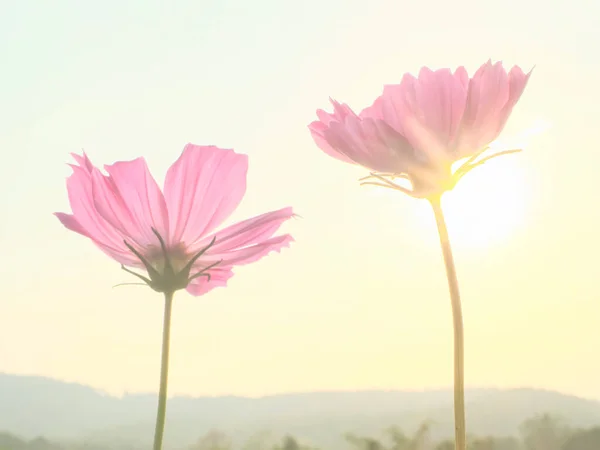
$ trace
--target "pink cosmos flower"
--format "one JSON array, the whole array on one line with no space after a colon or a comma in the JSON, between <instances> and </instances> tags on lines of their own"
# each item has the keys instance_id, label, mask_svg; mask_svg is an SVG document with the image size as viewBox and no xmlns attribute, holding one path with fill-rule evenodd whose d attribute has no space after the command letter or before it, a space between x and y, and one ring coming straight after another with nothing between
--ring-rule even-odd
<instances>
[{"instance_id":1,"label":"pink cosmos flower","mask_svg":"<svg viewBox=\"0 0 600 450\"><path fill-rule=\"evenodd\" d=\"M218 286L225 286L234 266L247 264L258 260L273 250L278 251L293 240L289 234L273 236L282 224L294 215L290 207L271 212L240 222L218 231L214 231L237 207L245 194L248 158L231 150L187 144L178 160L168 169L162 192L150 173L143 157L106 166L107 176L93 165L86 155L72 155L78 164L71 165L73 172L67 181L67 189L73 214L55 213L65 227L91 239L102 251L121 264L123 269L137 276L158 292L173 292L183 288L193 295L199 296ZM147 270L148 278L129 270L125 266Z\"/></svg>"},{"instance_id":2,"label":"pink cosmos flower","mask_svg":"<svg viewBox=\"0 0 600 450\"><path fill-rule=\"evenodd\" d=\"M500 62L493 64L488 60L470 79L465 68L460 66L454 73L449 69L433 70L423 67L417 78L406 73L399 84L385 86L382 94L371 106L356 114L347 105L331 100L334 109L333 113L317 110L318 120L310 124L309 128L316 143L324 152L337 159L369 168L372 172L369 178L378 180L364 184L376 184L397 189L419 198L438 195L452 188L461 177L474 167L497 155L474 161L501 132L513 108L523 92L531 72L526 74L517 65L507 72ZM411 190L392 182L395 177L410 180ZM453 173L451 164L463 158L470 158L463 166Z\"/></svg>"}]
</instances>

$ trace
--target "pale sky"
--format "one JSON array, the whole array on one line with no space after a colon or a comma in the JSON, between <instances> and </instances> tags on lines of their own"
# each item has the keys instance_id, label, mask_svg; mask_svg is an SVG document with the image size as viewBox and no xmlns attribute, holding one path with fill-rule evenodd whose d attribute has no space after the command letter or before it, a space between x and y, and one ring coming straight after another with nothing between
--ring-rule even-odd
<instances>
[{"instance_id":1,"label":"pale sky","mask_svg":"<svg viewBox=\"0 0 600 450\"><path fill-rule=\"evenodd\" d=\"M170 393L197 395L237 394L254 396L280 392L343 389L427 389L452 385L452 341L450 305L438 239L426 204L395 193L359 186L357 179L367 172L328 157L315 146L306 127L331 96L359 110L370 104L386 83L398 83L405 71L465 65L470 73L489 58L536 69L501 139L526 143L525 153L503 157L465 177L446 200L462 292L466 335L466 383L471 386L535 386L600 399L600 284L596 281L600 270L600 207L598 200L600 89L598 6L594 0L549 3L538 0L477 1L239 0L190 1L110 0L101 2L20 0L2 2L0 17L0 148L4 159L0 167L0 244L4 254L0 261L0 371L48 376L83 383L112 393L157 392L163 300L147 287L111 287L132 279L88 240L65 229L51 213L69 210L65 181L70 152L85 150L96 165L143 156L159 181L187 142L225 147L250 155L248 192L240 208L227 223L291 204L302 217L283 228L297 239L291 248L239 269L226 287L197 298L178 292L173 315Z\"/></svg>"}]
</instances>

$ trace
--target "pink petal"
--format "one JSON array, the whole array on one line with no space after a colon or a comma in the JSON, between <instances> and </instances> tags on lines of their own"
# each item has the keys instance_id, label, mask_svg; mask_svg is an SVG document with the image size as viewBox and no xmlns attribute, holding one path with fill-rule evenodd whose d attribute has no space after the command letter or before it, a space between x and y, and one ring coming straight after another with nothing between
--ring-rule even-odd
<instances>
[{"instance_id":1,"label":"pink petal","mask_svg":"<svg viewBox=\"0 0 600 450\"><path fill-rule=\"evenodd\" d=\"M200 296L217 287L223 287L227 285L227 281L234 275L230 267L220 267L209 270L211 277L210 281L205 277L199 277L193 280L186 288L187 292L195 296Z\"/></svg>"},{"instance_id":2,"label":"pink petal","mask_svg":"<svg viewBox=\"0 0 600 450\"><path fill-rule=\"evenodd\" d=\"M285 247L289 247L290 243L294 241L291 235L287 234L285 235L277 236L256 244L244 248L218 253L211 252L208 257L212 260L217 261L222 260L224 265L230 266L237 265L243 265L258 261L260 259L273 251L281 252L279 251Z\"/></svg>"},{"instance_id":3,"label":"pink petal","mask_svg":"<svg viewBox=\"0 0 600 450\"><path fill-rule=\"evenodd\" d=\"M417 117L411 113L407 113L403 120L403 126L411 140L417 146L414 151L415 155L414 159L415 163L409 166L406 172L415 175L423 169L427 171L436 173L440 170L445 173L456 158L452 155L447 143L445 145L438 132L430 128Z\"/></svg>"},{"instance_id":4,"label":"pink petal","mask_svg":"<svg viewBox=\"0 0 600 450\"><path fill-rule=\"evenodd\" d=\"M233 277L232 266L248 264L257 261L272 251L279 251L283 248L288 246L294 239L289 235L281 235L243 249L226 252L217 255L213 254L205 258L195 264L191 274L192 275L206 267L216 260L222 260L222 263L206 272L212 276L209 282L206 277L200 277L195 279L188 285L187 290L190 294L197 296L202 295L214 288L226 286L228 279Z\"/></svg>"},{"instance_id":5,"label":"pink petal","mask_svg":"<svg viewBox=\"0 0 600 450\"><path fill-rule=\"evenodd\" d=\"M75 159L79 166L87 170L90 174L94 166L93 165L87 156L85 152L84 151L82 156L78 155L74 153L71 153L72 157Z\"/></svg>"},{"instance_id":6,"label":"pink petal","mask_svg":"<svg viewBox=\"0 0 600 450\"><path fill-rule=\"evenodd\" d=\"M385 85L377 107L373 110L379 110L385 122L400 134L405 135L404 126L403 122L405 117L408 113L414 114L413 110L416 108L416 85L417 81L415 77L408 73L406 73L399 84L391 85Z\"/></svg>"},{"instance_id":7,"label":"pink petal","mask_svg":"<svg viewBox=\"0 0 600 450\"><path fill-rule=\"evenodd\" d=\"M122 235L115 230L97 211L94 204L92 192L92 183L90 171L95 169L85 154L83 156L73 155L80 165L72 165L73 173L67 178L67 188L70 204L73 214L54 213L65 227L89 238L108 255L122 264L139 266L139 262L124 245Z\"/></svg>"},{"instance_id":8,"label":"pink petal","mask_svg":"<svg viewBox=\"0 0 600 450\"><path fill-rule=\"evenodd\" d=\"M455 136L464 112L467 93L467 82L468 78L465 68L461 67L456 71L456 76L448 69L444 69L433 72L427 68L423 68L420 73L417 86L417 96L418 108L424 124L437 135L442 144L447 147Z\"/></svg>"},{"instance_id":9,"label":"pink petal","mask_svg":"<svg viewBox=\"0 0 600 450\"><path fill-rule=\"evenodd\" d=\"M347 163L355 163L344 154L339 152L338 150L331 146L325 137L325 134L329 128L329 126L324 124L323 122L315 121L308 126L314 141L318 147L330 156Z\"/></svg>"},{"instance_id":10,"label":"pink petal","mask_svg":"<svg viewBox=\"0 0 600 450\"><path fill-rule=\"evenodd\" d=\"M509 73L509 98L500 114L501 119L497 129L498 134L502 131L511 113L513 108L520 98L528 82L530 76L533 70L526 74L523 71L520 67L514 66Z\"/></svg>"},{"instance_id":11,"label":"pink petal","mask_svg":"<svg viewBox=\"0 0 600 450\"><path fill-rule=\"evenodd\" d=\"M270 212L239 222L203 238L192 246L188 248L188 253L193 254L199 251L210 243L212 239L216 236L216 243L209 249L208 254L219 253L225 252L256 244L271 237L280 227L284 222L295 216L291 207L287 207L279 210Z\"/></svg>"},{"instance_id":12,"label":"pink petal","mask_svg":"<svg viewBox=\"0 0 600 450\"><path fill-rule=\"evenodd\" d=\"M383 100L381 95L374 101L372 105L368 107L363 109L359 115L359 117L363 119L368 118L375 119L384 120L383 107Z\"/></svg>"},{"instance_id":13,"label":"pink petal","mask_svg":"<svg viewBox=\"0 0 600 450\"><path fill-rule=\"evenodd\" d=\"M392 127L402 132L413 147L435 158L441 158L440 152L432 152L430 145L433 139L437 146L447 150L451 148L451 143L457 136L465 108L465 104L467 96L468 76L464 67L459 67L454 74L448 69L433 71L427 68L422 68L417 79L409 75L404 77L399 87L387 86L382 97L383 108L386 120ZM423 129L427 131L426 137L422 133Z\"/></svg>"},{"instance_id":14,"label":"pink petal","mask_svg":"<svg viewBox=\"0 0 600 450\"><path fill-rule=\"evenodd\" d=\"M178 160L170 167L166 175L164 191L169 213L170 240L172 244L182 242L190 247L203 236L221 224L237 207L245 194L248 163L247 156L213 146L201 146L187 144Z\"/></svg>"},{"instance_id":15,"label":"pink petal","mask_svg":"<svg viewBox=\"0 0 600 450\"><path fill-rule=\"evenodd\" d=\"M87 232L81 225L73 215L64 213L56 212L54 214L64 226L68 229L84 236L90 238Z\"/></svg>"},{"instance_id":16,"label":"pink petal","mask_svg":"<svg viewBox=\"0 0 600 450\"><path fill-rule=\"evenodd\" d=\"M92 171L92 182L95 207L103 218L122 234L129 243L143 249L149 246L158 246L159 242L152 229L156 229L162 237L167 238L169 232L168 223L168 214L164 198L156 182L151 175L143 158L138 158L132 161L118 162L105 168L109 176L103 176L98 169Z\"/></svg>"},{"instance_id":17,"label":"pink petal","mask_svg":"<svg viewBox=\"0 0 600 450\"><path fill-rule=\"evenodd\" d=\"M412 163L412 159L414 154L413 150L404 137L391 128L383 121L369 118L361 119L357 117L348 117L343 124L337 123L332 123L330 128L325 135L328 142L335 148L357 164L364 166L374 171L387 172L401 172Z\"/></svg>"},{"instance_id":18,"label":"pink petal","mask_svg":"<svg viewBox=\"0 0 600 450\"><path fill-rule=\"evenodd\" d=\"M341 104L330 98L330 101L335 109L333 114L328 113L323 110L317 110L318 121L314 121L309 125L309 129L314 140L318 147L330 156L347 163L356 163L344 153L339 151L339 149L331 145L326 136L332 124L343 124L347 117L357 117L356 115L348 105Z\"/></svg>"},{"instance_id":19,"label":"pink petal","mask_svg":"<svg viewBox=\"0 0 600 450\"><path fill-rule=\"evenodd\" d=\"M215 262L220 261L219 265L207 272L211 275L211 283L207 282L206 278L202 277L192 282L192 286L188 287L188 291L194 295L200 295L217 286L225 286L227 280L234 274L230 271L233 265L242 265L255 262L273 251L278 251L287 246L294 240L289 234L271 237L278 229L283 222L294 216L292 208L284 208L280 210L267 213L235 224L216 233L217 241L196 263L191 273L192 275ZM187 249L192 253L199 251L208 244L214 235L211 235L199 241L194 249Z\"/></svg>"},{"instance_id":20,"label":"pink petal","mask_svg":"<svg viewBox=\"0 0 600 450\"><path fill-rule=\"evenodd\" d=\"M149 231L153 228L162 236L166 238L169 234L169 221L166 203L160 188L151 174L143 157L132 161L115 163L111 165L106 165L105 169L113 181L121 196L138 225ZM151 242L156 242L156 236L151 232Z\"/></svg>"},{"instance_id":21,"label":"pink petal","mask_svg":"<svg viewBox=\"0 0 600 450\"><path fill-rule=\"evenodd\" d=\"M503 109L509 100L509 84L508 75L500 62L493 64L489 61L481 66L470 80L467 104L461 128L461 135L456 143L463 157L483 148L497 137L499 133L499 124L503 118Z\"/></svg>"},{"instance_id":22,"label":"pink petal","mask_svg":"<svg viewBox=\"0 0 600 450\"><path fill-rule=\"evenodd\" d=\"M107 255L123 265L138 267L143 267L143 264L127 248L119 249L115 249L112 245L107 245L90 237L85 230L73 215L62 213L53 213L67 229L78 233L86 237L90 238L91 241Z\"/></svg>"}]
</instances>

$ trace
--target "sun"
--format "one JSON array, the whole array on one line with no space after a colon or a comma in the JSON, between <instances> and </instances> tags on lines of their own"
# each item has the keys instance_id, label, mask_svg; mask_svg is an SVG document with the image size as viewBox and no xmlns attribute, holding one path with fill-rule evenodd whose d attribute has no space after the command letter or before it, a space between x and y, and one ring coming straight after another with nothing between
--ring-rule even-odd
<instances>
[{"instance_id":1,"label":"sun","mask_svg":"<svg viewBox=\"0 0 600 450\"><path fill-rule=\"evenodd\" d=\"M526 176L526 170L518 161L519 155L506 155L493 160L473 170L457 183L454 189L443 195L443 207L452 243L456 247L486 248L504 243L521 227L525 226L530 191L529 182L530 177ZM417 226L423 231L434 232L435 226L431 210L427 202L419 202L416 212Z\"/></svg>"},{"instance_id":2,"label":"sun","mask_svg":"<svg viewBox=\"0 0 600 450\"><path fill-rule=\"evenodd\" d=\"M496 245L501 245L517 231L525 227L527 222L533 175L527 166L524 158L517 154L500 156L470 171L452 190L444 195L443 206L451 240L455 246L478 248L486 248ZM529 147L531 139L552 127L549 121L539 118L529 127L519 134L507 140L498 140L490 144L490 148L483 156L507 149L525 149ZM419 220L425 227L432 227L433 220L429 208L420 207L418 214Z\"/></svg>"},{"instance_id":3,"label":"sun","mask_svg":"<svg viewBox=\"0 0 600 450\"><path fill-rule=\"evenodd\" d=\"M442 200L442 204L452 245L457 249L467 249L473 252L480 252L490 248L504 245L517 233L527 227L532 189L532 174L520 154L501 156L475 168L462 178L452 190L445 193ZM382 203L392 202L397 205L392 209L394 217L393 223L401 222L405 232L412 234L420 240L432 243L432 236L437 236L436 224L431 207L425 199L414 199L395 190L371 186L368 190L370 198L376 198Z\"/></svg>"},{"instance_id":4,"label":"sun","mask_svg":"<svg viewBox=\"0 0 600 450\"><path fill-rule=\"evenodd\" d=\"M451 191L445 193L443 197L443 209L453 247L459 247L483 250L506 243L518 232L527 227L530 202L533 192L534 171L527 159L517 154L503 155L475 168L462 178ZM411 199L403 203L402 208L395 209L400 221L423 239L430 239L432 234L437 234L435 222L431 208L427 201ZM552 125L549 121L540 118L523 132L506 140L492 142L482 157L509 149L529 149L532 138L548 130ZM397 202L399 192L390 189L373 188L370 195L381 196L386 200ZM464 160L456 163L455 169L462 164Z\"/></svg>"}]
</instances>

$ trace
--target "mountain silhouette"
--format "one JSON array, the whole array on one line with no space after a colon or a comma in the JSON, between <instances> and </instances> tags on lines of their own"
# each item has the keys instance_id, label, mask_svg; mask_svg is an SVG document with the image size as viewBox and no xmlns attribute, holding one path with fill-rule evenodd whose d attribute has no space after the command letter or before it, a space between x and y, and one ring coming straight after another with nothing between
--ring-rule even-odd
<instances>
[{"instance_id":1,"label":"mountain silhouette","mask_svg":"<svg viewBox=\"0 0 600 450\"><path fill-rule=\"evenodd\" d=\"M165 437L166 448L185 448L213 428L229 434L237 448L252 436L265 430L271 431L274 440L287 433L294 435L302 441L326 449L345 448L343 435L347 432L378 437L388 426L397 425L410 433L426 420L433 421L432 438L451 437L453 428L452 395L451 390L431 390L417 392L391 391L321 392L276 395L259 398L229 397L176 397L169 399ZM120 399L87 386L40 377L0 374L0 429L30 439L40 436L55 440L75 440L93 443L118 443L132 449L147 446L152 438L157 399L155 394L126 395ZM516 435L520 424L525 420L539 414L548 413L560 416L570 425L580 427L600 425L600 402L544 390L524 388L507 390L493 389L470 389L466 394L468 430L479 435Z\"/></svg>"}]
</instances>

